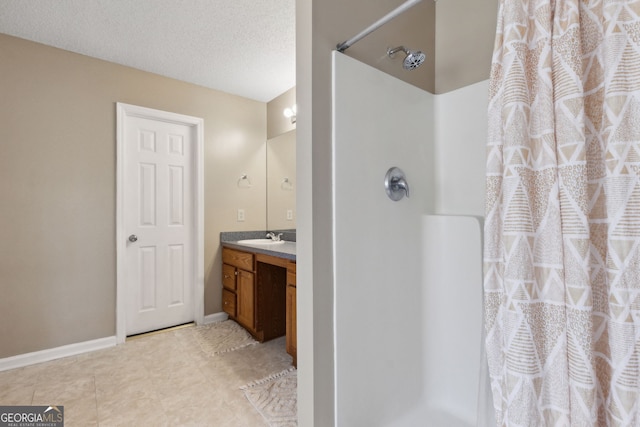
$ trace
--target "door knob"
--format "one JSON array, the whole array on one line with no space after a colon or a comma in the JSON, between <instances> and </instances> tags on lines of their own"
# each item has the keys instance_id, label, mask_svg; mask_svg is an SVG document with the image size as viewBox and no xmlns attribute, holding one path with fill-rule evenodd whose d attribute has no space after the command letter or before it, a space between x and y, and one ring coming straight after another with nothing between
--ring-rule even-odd
<instances>
[{"instance_id":1,"label":"door knob","mask_svg":"<svg viewBox=\"0 0 640 427\"><path fill-rule=\"evenodd\" d=\"M133 234L129 236L128 239L131 242L136 242L138 239L136 235Z\"/></svg>"}]
</instances>

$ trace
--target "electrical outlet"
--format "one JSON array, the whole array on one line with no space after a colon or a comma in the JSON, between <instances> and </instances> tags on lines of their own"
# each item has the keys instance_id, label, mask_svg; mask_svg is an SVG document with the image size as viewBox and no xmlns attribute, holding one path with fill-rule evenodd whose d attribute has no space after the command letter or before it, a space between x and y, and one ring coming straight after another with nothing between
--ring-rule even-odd
<instances>
[{"instance_id":1,"label":"electrical outlet","mask_svg":"<svg viewBox=\"0 0 640 427\"><path fill-rule=\"evenodd\" d=\"M286 213L286 219L290 221L293 220L293 211L291 210L287 210Z\"/></svg>"},{"instance_id":2,"label":"electrical outlet","mask_svg":"<svg viewBox=\"0 0 640 427\"><path fill-rule=\"evenodd\" d=\"M238 222L242 222L245 221L245 210L243 209L238 209L237 212L237 220Z\"/></svg>"}]
</instances>

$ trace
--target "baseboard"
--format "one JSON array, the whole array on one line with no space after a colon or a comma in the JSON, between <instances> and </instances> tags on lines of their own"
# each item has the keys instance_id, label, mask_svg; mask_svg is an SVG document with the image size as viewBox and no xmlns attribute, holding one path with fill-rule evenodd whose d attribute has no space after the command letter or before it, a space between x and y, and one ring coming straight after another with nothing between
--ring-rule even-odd
<instances>
[{"instance_id":1,"label":"baseboard","mask_svg":"<svg viewBox=\"0 0 640 427\"><path fill-rule=\"evenodd\" d=\"M216 313L204 316L204 319L203 324L208 324L227 320L228 318L228 314L224 312L218 312L220 313Z\"/></svg>"},{"instance_id":2,"label":"baseboard","mask_svg":"<svg viewBox=\"0 0 640 427\"><path fill-rule=\"evenodd\" d=\"M18 368L61 358L112 347L116 345L116 336L112 336L99 339L72 344L54 348L18 355L0 359L0 371ZM228 319L228 313L220 312L204 316L203 324L208 324L223 321Z\"/></svg>"},{"instance_id":3,"label":"baseboard","mask_svg":"<svg viewBox=\"0 0 640 427\"><path fill-rule=\"evenodd\" d=\"M116 345L116 336L102 338L49 349L18 355L0 359L0 371L18 368L61 358L112 347Z\"/></svg>"}]
</instances>

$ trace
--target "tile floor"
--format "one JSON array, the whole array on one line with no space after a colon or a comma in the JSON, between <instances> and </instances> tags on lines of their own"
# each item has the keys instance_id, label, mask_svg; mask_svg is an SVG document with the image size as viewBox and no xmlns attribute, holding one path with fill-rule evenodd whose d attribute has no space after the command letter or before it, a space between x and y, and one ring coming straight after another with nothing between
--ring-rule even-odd
<instances>
[{"instance_id":1,"label":"tile floor","mask_svg":"<svg viewBox=\"0 0 640 427\"><path fill-rule=\"evenodd\" d=\"M0 372L0 405L64 405L65 427L82 426L195 426L236 427L268 426L263 418L246 399L239 387L291 367L291 357L285 352L285 337L214 356L203 353L188 327L141 337L112 348L12 370Z\"/></svg>"}]
</instances>

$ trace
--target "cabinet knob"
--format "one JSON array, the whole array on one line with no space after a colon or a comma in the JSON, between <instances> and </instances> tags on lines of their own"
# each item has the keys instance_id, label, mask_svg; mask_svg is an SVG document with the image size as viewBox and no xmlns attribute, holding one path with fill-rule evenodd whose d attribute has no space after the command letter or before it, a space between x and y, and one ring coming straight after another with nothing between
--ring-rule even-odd
<instances>
[{"instance_id":1,"label":"cabinet knob","mask_svg":"<svg viewBox=\"0 0 640 427\"><path fill-rule=\"evenodd\" d=\"M237 276L238 274L237 270L234 274Z\"/></svg>"}]
</instances>

